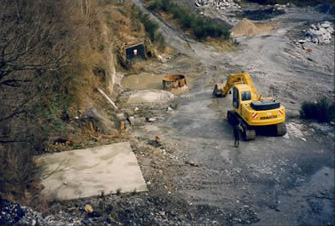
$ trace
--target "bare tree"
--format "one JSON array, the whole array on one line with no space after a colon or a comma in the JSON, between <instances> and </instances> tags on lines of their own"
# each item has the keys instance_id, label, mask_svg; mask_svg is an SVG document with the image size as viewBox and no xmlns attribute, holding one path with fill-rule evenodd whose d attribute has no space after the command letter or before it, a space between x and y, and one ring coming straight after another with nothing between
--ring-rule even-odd
<instances>
[{"instance_id":1,"label":"bare tree","mask_svg":"<svg viewBox=\"0 0 335 226\"><path fill-rule=\"evenodd\" d=\"M46 110L51 93L56 95L60 92L64 66L69 63L68 48L71 38L71 30L66 23L70 13L70 1L52 0L2 0L0 4L0 176L0 193L17 192L22 193L26 183L30 183L32 179L32 157L40 148L46 133L43 129L43 125L38 114Z\"/></svg>"}]
</instances>

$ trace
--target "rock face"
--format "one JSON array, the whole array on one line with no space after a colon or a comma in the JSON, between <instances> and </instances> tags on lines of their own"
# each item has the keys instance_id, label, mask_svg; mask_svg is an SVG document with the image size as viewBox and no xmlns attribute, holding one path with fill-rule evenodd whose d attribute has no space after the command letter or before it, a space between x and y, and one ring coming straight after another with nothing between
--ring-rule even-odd
<instances>
[{"instance_id":1,"label":"rock face","mask_svg":"<svg viewBox=\"0 0 335 226\"><path fill-rule=\"evenodd\" d=\"M330 43L331 37L331 36L334 32L333 26L330 22L326 21L320 24L319 22L317 25L313 24L312 23L310 27L306 32L305 30L305 34L307 41L310 41L314 43L323 43L327 44Z\"/></svg>"}]
</instances>

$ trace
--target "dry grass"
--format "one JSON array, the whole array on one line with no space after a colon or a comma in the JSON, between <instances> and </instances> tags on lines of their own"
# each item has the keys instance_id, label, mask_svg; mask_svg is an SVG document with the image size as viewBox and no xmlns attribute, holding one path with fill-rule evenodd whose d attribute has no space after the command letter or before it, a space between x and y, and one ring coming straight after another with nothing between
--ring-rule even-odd
<instances>
[{"instance_id":1,"label":"dry grass","mask_svg":"<svg viewBox=\"0 0 335 226\"><path fill-rule=\"evenodd\" d=\"M218 52L228 52L232 51L236 48L236 44L235 44L230 41L225 40L211 39L207 39L204 43L211 46L215 47Z\"/></svg>"},{"instance_id":2,"label":"dry grass","mask_svg":"<svg viewBox=\"0 0 335 226\"><path fill-rule=\"evenodd\" d=\"M119 134L116 127L110 138L99 138L99 129L92 131L90 123L85 124L74 123L74 118L85 112L92 105L99 111L108 112L111 117L113 113L102 96L95 91L96 86L108 92L109 85L107 76L111 76L113 67L117 66L114 48L130 41L145 38L144 25L136 18L131 18L133 10L133 4L129 3L121 4L112 4L111 1L105 1L103 5L97 2L88 1L89 6L84 13L78 5L85 1L47 1L51 8L64 4L69 11L66 22L60 18L52 18L52 21L57 21L57 26L66 26L69 31L69 37L62 37L64 49L68 50L67 55L69 62L52 77L52 83L48 83L48 77L44 77L44 82L50 87L45 95L41 95L40 101L36 101L38 106L27 109L28 113L23 117L28 117L29 121L22 118L13 123L16 127L9 127L13 137L22 137L27 141L29 136L33 137L28 141L14 143L0 144L0 195L27 205L31 204L37 206L47 207L52 197L38 200L38 194L42 188L38 184L37 166L33 164L32 157L38 153L50 151L61 151L74 148L81 148L129 138L126 133ZM71 134L71 144L55 143L51 139L59 137L67 137L67 134ZM144 66L144 62L139 62L134 64L133 70L140 71ZM17 95L14 91L12 99L17 99L19 95L24 97L23 93ZM63 111L68 114L67 119L62 119ZM97 68L104 73L94 73Z\"/></svg>"}]
</instances>

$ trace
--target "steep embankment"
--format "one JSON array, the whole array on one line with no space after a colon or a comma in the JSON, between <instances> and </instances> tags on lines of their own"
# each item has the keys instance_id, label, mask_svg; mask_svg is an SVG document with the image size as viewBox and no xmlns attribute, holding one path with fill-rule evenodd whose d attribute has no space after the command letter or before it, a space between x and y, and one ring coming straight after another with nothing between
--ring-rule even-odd
<instances>
[{"instance_id":1,"label":"steep embankment","mask_svg":"<svg viewBox=\"0 0 335 226\"><path fill-rule=\"evenodd\" d=\"M2 36L0 42L1 61L0 68L0 164L0 196L19 201L24 204L29 204L41 188L37 183L36 168L33 163L33 156L45 152L52 152L84 147L98 143L100 133L112 136L118 133L118 123L112 120L115 115L114 110L95 88L103 89L108 95L115 97L120 90L118 84L121 80L116 71L117 66L122 70L131 70L132 66L124 57L124 46L128 43L139 41L143 41L146 47L148 55L155 55L155 46L162 45L163 41L156 32L157 28L152 25L146 16L141 13L131 3L115 4L109 1L50 1L34 0L22 1L2 1L0 8L0 29ZM126 68L121 68L120 64Z\"/></svg>"}]
</instances>

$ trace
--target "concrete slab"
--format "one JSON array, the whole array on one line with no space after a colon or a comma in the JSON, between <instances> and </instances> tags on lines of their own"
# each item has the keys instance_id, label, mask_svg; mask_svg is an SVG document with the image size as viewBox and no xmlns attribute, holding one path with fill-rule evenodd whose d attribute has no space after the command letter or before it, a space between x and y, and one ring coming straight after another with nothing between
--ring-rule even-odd
<instances>
[{"instance_id":1,"label":"concrete slab","mask_svg":"<svg viewBox=\"0 0 335 226\"><path fill-rule=\"evenodd\" d=\"M60 200L68 200L80 198L96 196L104 192L104 194L116 193L118 190L122 192L138 192L147 191L147 187L141 172L136 158L128 142L124 142L87 149L76 150L44 155L37 158L37 163L42 166L42 183L44 187L42 193L46 195L50 195Z\"/></svg>"}]
</instances>

